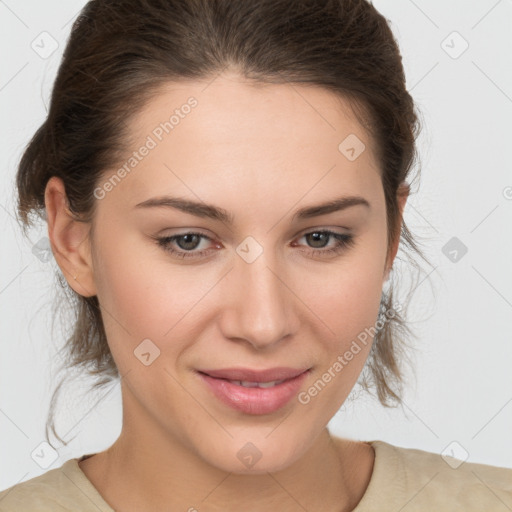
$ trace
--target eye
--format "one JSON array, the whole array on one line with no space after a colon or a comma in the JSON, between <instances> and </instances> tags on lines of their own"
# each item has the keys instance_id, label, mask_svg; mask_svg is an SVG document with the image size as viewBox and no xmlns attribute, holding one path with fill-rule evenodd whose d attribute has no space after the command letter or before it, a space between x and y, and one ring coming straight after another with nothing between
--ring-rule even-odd
<instances>
[{"instance_id":1,"label":"eye","mask_svg":"<svg viewBox=\"0 0 512 512\"><path fill-rule=\"evenodd\" d=\"M328 230L318 230L304 234L299 239L305 238L309 244L313 244L313 248L304 252L312 256L330 256L338 254L350 247L354 244L354 236L349 234L335 232ZM195 250L200 247L203 240L214 242L211 238L201 233L191 232L156 239L158 245L174 256L180 258L201 258L207 255L210 251L209 249ZM334 239L334 244L329 248L329 240ZM221 244L217 244L217 248L222 248ZM301 245L294 243L292 246Z\"/></svg>"},{"instance_id":2,"label":"eye","mask_svg":"<svg viewBox=\"0 0 512 512\"><path fill-rule=\"evenodd\" d=\"M166 251L171 253L175 256L181 258L189 258L191 257L196 258L204 255L208 252L207 250L193 251L200 245L201 239L211 240L211 238L199 233L189 232L191 233L186 233L157 239L158 245L164 248ZM171 244L175 243L179 248L179 250L173 249Z\"/></svg>"},{"instance_id":3,"label":"eye","mask_svg":"<svg viewBox=\"0 0 512 512\"><path fill-rule=\"evenodd\" d=\"M313 244L313 249L306 252L313 256L326 256L338 254L350 247L354 245L354 236L349 234L335 232L330 230L319 230L306 233L300 238L305 238L308 242ZM334 239L334 245L328 248L327 249L328 243L332 239Z\"/></svg>"}]
</instances>

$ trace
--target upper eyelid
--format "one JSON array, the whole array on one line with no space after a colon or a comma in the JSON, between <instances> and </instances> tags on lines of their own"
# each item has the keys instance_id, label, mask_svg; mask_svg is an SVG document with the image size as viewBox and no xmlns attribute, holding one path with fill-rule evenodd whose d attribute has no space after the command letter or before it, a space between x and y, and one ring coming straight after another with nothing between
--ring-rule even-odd
<instances>
[{"instance_id":1,"label":"upper eyelid","mask_svg":"<svg viewBox=\"0 0 512 512\"><path fill-rule=\"evenodd\" d=\"M320 232L329 231L338 234L351 234L351 229L347 227L341 226L329 227L331 226L313 226L300 231L294 236L296 237L315 232ZM161 238L169 238L175 236L184 236L188 234L197 234L208 238L213 240L215 237L210 235L203 232L203 228L185 228L187 231L177 233L173 233L168 235L162 235ZM338 231L340 229L348 230L346 232L342 232Z\"/></svg>"},{"instance_id":2,"label":"upper eyelid","mask_svg":"<svg viewBox=\"0 0 512 512\"><path fill-rule=\"evenodd\" d=\"M299 239L309 234L316 233L326 233L333 237L336 235L345 235L349 236L351 233L340 232L333 228L309 228L304 231L302 231L297 235L292 240ZM190 230L185 232L173 234L165 236L159 237L161 239L174 239L173 241L183 236L190 235L197 235L201 237L207 239L211 242L215 242L215 238L214 238L199 231ZM193 251L185 251L188 252L195 252Z\"/></svg>"}]
</instances>

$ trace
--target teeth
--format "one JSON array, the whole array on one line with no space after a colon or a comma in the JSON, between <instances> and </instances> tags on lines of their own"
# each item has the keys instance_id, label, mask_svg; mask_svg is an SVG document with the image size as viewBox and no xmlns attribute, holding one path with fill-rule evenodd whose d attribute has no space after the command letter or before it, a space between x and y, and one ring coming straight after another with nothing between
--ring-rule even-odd
<instances>
[{"instance_id":1,"label":"teeth","mask_svg":"<svg viewBox=\"0 0 512 512\"><path fill-rule=\"evenodd\" d=\"M239 381L239 384L237 385L240 385L244 387L258 387L258 383L246 381Z\"/></svg>"},{"instance_id":2,"label":"teeth","mask_svg":"<svg viewBox=\"0 0 512 512\"><path fill-rule=\"evenodd\" d=\"M259 387L263 388L267 388L272 387L279 383L284 382L282 381L273 381L269 382L263 382L258 384Z\"/></svg>"},{"instance_id":3,"label":"teeth","mask_svg":"<svg viewBox=\"0 0 512 512\"><path fill-rule=\"evenodd\" d=\"M269 388L281 383L285 381L284 380L280 380L278 381L262 382L256 383L258 382L242 381L229 381L230 383L244 387L251 388L259 387L260 388Z\"/></svg>"}]
</instances>

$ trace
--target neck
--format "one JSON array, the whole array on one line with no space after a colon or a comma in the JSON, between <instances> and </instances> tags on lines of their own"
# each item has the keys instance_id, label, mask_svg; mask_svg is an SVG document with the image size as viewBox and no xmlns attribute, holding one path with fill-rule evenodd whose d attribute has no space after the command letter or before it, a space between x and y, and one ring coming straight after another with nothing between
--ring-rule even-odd
<instances>
[{"instance_id":1,"label":"neck","mask_svg":"<svg viewBox=\"0 0 512 512\"><path fill-rule=\"evenodd\" d=\"M129 445L128 438L121 437L110 449L83 461L80 465L83 471L111 507L120 512L133 512L183 510L233 511L237 510L281 510L285 512L312 510L322 510L336 512L353 510L362 497L370 480L373 461L368 465L369 458L373 453L371 446L340 439L333 439L327 434L322 434L305 457L283 471L258 475L246 475L228 474L211 467L196 467L195 461L175 456L162 460L162 453L151 455L146 452L142 456L135 447L137 443Z\"/></svg>"},{"instance_id":2,"label":"neck","mask_svg":"<svg viewBox=\"0 0 512 512\"><path fill-rule=\"evenodd\" d=\"M362 497L367 487L372 473L374 453L371 445L332 437L326 427L317 437L305 454L283 470L252 475L229 473L211 465L181 439L170 438L156 427L152 430L147 423L135 429L133 418L125 418L121 435L109 449L85 460L79 465L85 474L110 506L118 512L156 512L174 510L215 512L277 510L285 512L312 511L340 512L353 510Z\"/></svg>"}]
</instances>

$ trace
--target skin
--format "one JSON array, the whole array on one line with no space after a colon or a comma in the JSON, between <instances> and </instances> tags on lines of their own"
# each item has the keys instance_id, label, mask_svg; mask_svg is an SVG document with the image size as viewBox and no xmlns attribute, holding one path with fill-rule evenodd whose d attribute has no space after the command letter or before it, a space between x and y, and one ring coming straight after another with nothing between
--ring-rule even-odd
<instances>
[{"instance_id":1,"label":"skin","mask_svg":"<svg viewBox=\"0 0 512 512\"><path fill-rule=\"evenodd\" d=\"M62 181L54 176L47 185L45 197L50 238L54 255L71 287L82 296L98 295L110 349L122 377L123 427L120 436L109 449L81 462L80 467L110 505L121 512L184 510L217 511L306 510L349 511L357 505L369 484L375 453L369 444L331 436L326 426L354 387L371 347L371 340L307 405L293 399L276 413L256 416L235 411L217 400L194 372L198 368L222 368L240 366L261 369L278 366L313 367L300 391L311 387L364 330L376 324L383 284L399 245L387 246L385 198L371 139L352 114L348 103L323 88L288 84L255 85L233 73L224 73L210 83L197 81L167 84L130 123L133 150L139 148L156 127L193 95L199 104L118 184L98 202L93 224L74 221L68 210ZM235 218L232 226L217 220L201 218L172 208L133 208L137 203L165 194L213 204L228 211ZM370 202L370 209L360 205L298 222L291 219L297 209L346 195L360 195ZM199 231L211 239L170 243L176 251L209 251L198 258L179 259L158 245L154 238ZM325 250L336 246L334 237L321 242L303 235L323 229L352 234L356 243L336 254L311 254L312 249ZM367 146L355 161L349 161L337 147L350 134L356 134ZM240 257L235 249L250 235L264 250L252 264ZM161 352L148 367L133 354L143 339L150 339ZM252 468L243 466L236 453L249 442L253 443L263 456ZM402 212L409 192L403 190L398 201ZM106 172L106 180L116 169Z\"/></svg>"}]
</instances>

